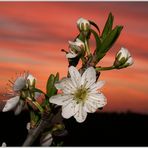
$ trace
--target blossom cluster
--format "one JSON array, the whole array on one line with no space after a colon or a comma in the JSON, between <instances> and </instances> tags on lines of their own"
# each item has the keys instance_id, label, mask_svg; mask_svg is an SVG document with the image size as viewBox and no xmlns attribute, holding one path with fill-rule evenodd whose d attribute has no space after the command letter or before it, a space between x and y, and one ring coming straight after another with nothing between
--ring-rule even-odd
<instances>
[{"instance_id":1,"label":"blossom cluster","mask_svg":"<svg viewBox=\"0 0 148 148\"><path fill-rule=\"evenodd\" d=\"M66 53L66 57L68 61L68 68L67 77L63 77L60 81L58 72L56 75L51 74L47 81L46 88L46 92L44 92L40 89L36 87L36 79L33 75L29 73L25 73L18 77L14 81L10 81L11 83L11 97L6 103L3 109L3 112L14 110L15 115L18 115L25 107L30 113L30 121L27 125L28 135L28 139L24 142L24 146L31 145L37 136L33 137L31 133L33 132L41 136L40 141L41 145L46 146L52 145L54 140L54 136L59 132L59 134L64 133L66 129L63 122L63 118L68 119L74 117L78 123L84 122L87 118L87 113L95 113L98 109L102 109L107 103L107 99L101 90L102 86L105 84L105 80L99 80L100 72L104 70L120 69L125 68L133 64L133 59L130 53L127 49L123 47L119 50L115 56L114 63L110 66L102 67L98 64L100 61L106 54L113 45L119 36L123 27L118 25L113 29L113 17L111 13L109 15L102 33L101 34L98 26L95 22L82 18L78 19L77 23L77 27L79 32L74 41L69 41L68 51L62 50ZM95 50L91 50L90 46L89 41L91 35L94 37L96 44ZM40 96L44 96L43 101L39 102L38 99ZM60 114L61 119L60 117L58 121L54 120ZM78 70L78 66L79 62L81 66Z\"/></svg>"}]
</instances>

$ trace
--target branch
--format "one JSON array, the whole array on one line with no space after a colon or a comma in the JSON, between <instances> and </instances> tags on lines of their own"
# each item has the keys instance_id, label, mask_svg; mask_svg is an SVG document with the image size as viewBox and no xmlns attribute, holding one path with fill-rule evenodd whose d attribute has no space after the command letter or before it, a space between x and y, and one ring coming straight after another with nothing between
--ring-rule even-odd
<instances>
[{"instance_id":1,"label":"branch","mask_svg":"<svg viewBox=\"0 0 148 148\"><path fill-rule=\"evenodd\" d=\"M50 125L49 122L50 124L52 117L53 119L54 114L50 114L49 112L47 113L46 111L43 115L41 120L37 128L33 129L29 132L27 137L25 141L22 146L31 146L38 136L43 132L46 127Z\"/></svg>"}]
</instances>

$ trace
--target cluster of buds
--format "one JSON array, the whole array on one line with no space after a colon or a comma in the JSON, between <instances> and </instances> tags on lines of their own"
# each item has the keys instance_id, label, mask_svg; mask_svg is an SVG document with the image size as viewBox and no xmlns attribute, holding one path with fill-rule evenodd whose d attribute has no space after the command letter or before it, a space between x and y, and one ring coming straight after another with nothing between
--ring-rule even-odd
<instances>
[{"instance_id":1,"label":"cluster of buds","mask_svg":"<svg viewBox=\"0 0 148 148\"><path fill-rule=\"evenodd\" d=\"M97 63L102 59L113 44L116 40L117 39L119 34L123 27L121 26L117 26L116 28L112 29L113 18L112 14L109 14L109 16L103 31L102 34L103 35L98 35L92 28L91 25L95 27L99 32L100 33L99 27L93 22L85 19L83 18L78 19L77 23L77 27L78 27L80 33L77 37L74 42L70 41L69 42L69 52L67 52L66 57L69 59L73 60L72 64L69 65L76 66L78 62L74 58L78 57L79 59L81 58L83 65L84 63L83 67L88 67L88 65L95 67L96 67ZM102 67L96 68L98 71L103 70L108 70L125 68L132 65L133 63L133 58L132 58L130 53L126 48L122 47L118 53L116 54L115 59L113 66L109 67ZM95 38L97 47L94 53L91 53L88 41L90 37L91 34L93 34ZM87 52L87 57L85 57L85 56ZM74 62L76 62L77 63L73 65ZM108 38L108 43L107 41ZM88 62L89 60L89 64Z\"/></svg>"},{"instance_id":2,"label":"cluster of buds","mask_svg":"<svg viewBox=\"0 0 148 148\"><path fill-rule=\"evenodd\" d=\"M77 21L77 26L81 34L82 32L83 36L82 38L76 38L75 41L69 41L69 52L67 52L66 57L69 58L73 58L85 56L85 53L87 46L85 39L89 32L91 25L89 21L85 19L81 18Z\"/></svg>"}]
</instances>

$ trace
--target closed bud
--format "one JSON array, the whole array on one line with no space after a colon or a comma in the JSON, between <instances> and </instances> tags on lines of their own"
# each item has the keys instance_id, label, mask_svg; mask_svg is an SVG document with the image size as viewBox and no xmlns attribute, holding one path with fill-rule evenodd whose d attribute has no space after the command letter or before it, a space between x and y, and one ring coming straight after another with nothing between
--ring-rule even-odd
<instances>
[{"instance_id":1,"label":"closed bud","mask_svg":"<svg viewBox=\"0 0 148 148\"><path fill-rule=\"evenodd\" d=\"M35 77L33 77L30 73L27 78L27 80L29 88L31 88L35 87L35 83L36 81Z\"/></svg>"},{"instance_id":2,"label":"closed bud","mask_svg":"<svg viewBox=\"0 0 148 148\"><path fill-rule=\"evenodd\" d=\"M78 19L77 24L78 29L81 31L88 31L89 30L91 25L90 25L89 21L83 18L79 18L81 19Z\"/></svg>"},{"instance_id":3,"label":"closed bud","mask_svg":"<svg viewBox=\"0 0 148 148\"><path fill-rule=\"evenodd\" d=\"M4 142L3 142L1 147L7 147L7 144Z\"/></svg>"},{"instance_id":4,"label":"closed bud","mask_svg":"<svg viewBox=\"0 0 148 148\"><path fill-rule=\"evenodd\" d=\"M127 49L123 47L122 47L118 53L116 54L115 63L114 61L114 66L118 69L127 67L133 64L133 58L131 56L130 52L127 50L129 49Z\"/></svg>"}]
</instances>

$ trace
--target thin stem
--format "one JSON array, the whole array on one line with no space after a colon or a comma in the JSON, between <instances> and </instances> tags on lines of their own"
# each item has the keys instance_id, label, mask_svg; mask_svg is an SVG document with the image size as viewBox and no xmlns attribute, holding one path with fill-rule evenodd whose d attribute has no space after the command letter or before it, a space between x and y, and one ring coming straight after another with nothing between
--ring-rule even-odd
<instances>
[{"instance_id":1,"label":"thin stem","mask_svg":"<svg viewBox=\"0 0 148 148\"><path fill-rule=\"evenodd\" d=\"M33 104L38 108L41 113L45 112L44 111L44 110L38 102L34 101L33 100Z\"/></svg>"},{"instance_id":2,"label":"thin stem","mask_svg":"<svg viewBox=\"0 0 148 148\"><path fill-rule=\"evenodd\" d=\"M96 70L99 71L103 71L116 69L115 66L111 66L109 67L96 67Z\"/></svg>"},{"instance_id":3,"label":"thin stem","mask_svg":"<svg viewBox=\"0 0 148 148\"><path fill-rule=\"evenodd\" d=\"M85 60L84 56L81 57L82 63L83 66L86 62L86 58Z\"/></svg>"},{"instance_id":4,"label":"thin stem","mask_svg":"<svg viewBox=\"0 0 148 148\"><path fill-rule=\"evenodd\" d=\"M89 48L87 39L85 39L85 44L87 55L90 56L91 52L90 54L90 49Z\"/></svg>"},{"instance_id":5,"label":"thin stem","mask_svg":"<svg viewBox=\"0 0 148 148\"><path fill-rule=\"evenodd\" d=\"M33 101L31 98L27 97L27 99L33 103L39 110L42 114L44 111L44 110L41 106L37 101Z\"/></svg>"}]
</instances>

